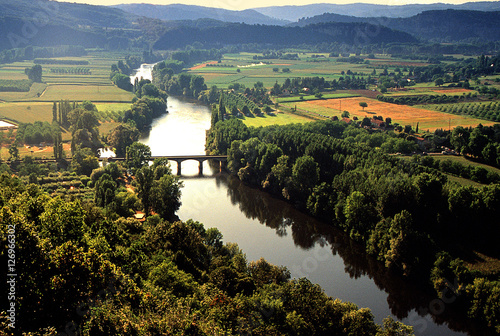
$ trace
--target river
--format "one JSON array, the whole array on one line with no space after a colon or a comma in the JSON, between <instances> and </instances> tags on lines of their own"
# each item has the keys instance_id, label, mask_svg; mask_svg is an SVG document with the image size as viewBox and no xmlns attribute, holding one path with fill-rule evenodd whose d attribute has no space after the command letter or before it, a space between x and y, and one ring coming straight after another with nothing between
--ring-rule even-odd
<instances>
[{"instance_id":1,"label":"river","mask_svg":"<svg viewBox=\"0 0 500 336\"><path fill-rule=\"evenodd\" d=\"M205 161L204 176L198 176L198 161L184 161L182 165L182 205L177 214L181 220L192 219L203 223L206 228L215 227L223 234L225 242L236 242L246 255L248 261L257 260L262 257L273 264L287 266L293 278L306 277L312 282L320 285L329 296L353 302L360 307L371 308L377 323L381 323L384 317L391 316L406 324L414 326L415 335L481 335L466 319L455 316L453 309L453 296L442 301L385 269L383 265L366 255L362 249L342 232L296 210L287 203L241 183L237 178L212 170ZM205 134L210 125L210 108L194 102L169 96L167 104L169 113L155 120L148 135L139 140L151 147L152 155L195 155L204 154ZM151 75L147 69L140 71L137 76L147 78ZM172 170L176 172L176 163L172 161Z\"/></svg>"}]
</instances>

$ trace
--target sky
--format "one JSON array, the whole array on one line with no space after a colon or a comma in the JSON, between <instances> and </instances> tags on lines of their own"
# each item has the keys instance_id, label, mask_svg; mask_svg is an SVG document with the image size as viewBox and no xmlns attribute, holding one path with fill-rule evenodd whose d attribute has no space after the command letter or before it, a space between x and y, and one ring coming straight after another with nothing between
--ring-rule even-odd
<instances>
[{"instance_id":1,"label":"sky","mask_svg":"<svg viewBox=\"0 0 500 336\"><path fill-rule=\"evenodd\" d=\"M315 3L333 3L337 4L358 3L369 3L391 5L400 5L420 3L425 4L441 2L446 3L460 4L466 2L475 2L481 0L440 0L356 0L338 0L334 1L322 0L302 0L298 1L284 0L72 0L67 2L86 3L96 5L113 5L127 3L145 3L166 5L170 4L179 3L190 5L195 5L208 7L223 8L231 10L241 10L251 8L292 5L303 5Z\"/></svg>"}]
</instances>

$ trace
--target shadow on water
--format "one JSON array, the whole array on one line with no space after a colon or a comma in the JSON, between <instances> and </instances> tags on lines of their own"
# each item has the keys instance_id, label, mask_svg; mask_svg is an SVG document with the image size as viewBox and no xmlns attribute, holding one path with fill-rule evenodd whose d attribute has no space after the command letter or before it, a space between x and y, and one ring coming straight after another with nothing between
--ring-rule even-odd
<instances>
[{"instance_id":1,"label":"shadow on water","mask_svg":"<svg viewBox=\"0 0 500 336\"><path fill-rule=\"evenodd\" d=\"M437 325L445 324L450 329L456 332L472 335L486 335L484 330L478 327L468 318L457 312L453 304L457 298L449 297L444 299L445 303L436 297L431 288L424 292L422 288L386 268L378 261L366 254L363 247L352 240L345 233L334 227L321 222L295 209L289 204L266 193L246 185L234 177L224 174L217 174L215 177L217 186L225 185L231 204L237 205L242 213L247 217L275 230L276 234L281 237L291 235L295 245L305 250L310 249L317 245L322 246L329 246L333 255L338 255L343 259L346 273L354 280L366 275L373 280L377 287L388 294L387 301L391 314L405 323L413 325L416 335L424 335L437 334L427 329L431 321Z\"/></svg>"}]
</instances>

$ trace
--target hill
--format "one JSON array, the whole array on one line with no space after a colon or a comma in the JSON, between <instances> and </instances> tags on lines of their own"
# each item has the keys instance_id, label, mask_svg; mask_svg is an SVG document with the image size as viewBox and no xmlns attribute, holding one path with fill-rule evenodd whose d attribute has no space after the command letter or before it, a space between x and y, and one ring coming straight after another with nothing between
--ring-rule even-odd
<instances>
[{"instance_id":1,"label":"hill","mask_svg":"<svg viewBox=\"0 0 500 336\"><path fill-rule=\"evenodd\" d=\"M172 20L186 20L209 19L213 19L225 22L238 22L250 24L283 25L289 23L289 21L271 18L254 10L250 9L239 11L230 10L191 5L176 4L168 5L156 5L144 4L124 4L113 6L114 7L133 14L167 21Z\"/></svg>"},{"instance_id":2,"label":"hill","mask_svg":"<svg viewBox=\"0 0 500 336\"><path fill-rule=\"evenodd\" d=\"M115 8L100 6L42 0L36 2L27 0L0 0L0 50L29 46L80 45L86 47L124 46L131 37L136 37L141 33L134 23L139 17Z\"/></svg>"},{"instance_id":3,"label":"hill","mask_svg":"<svg viewBox=\"0 0 500 336\"><path fill-rule=\"evenodd\" d=\"M119 9L105 6L100 6L43 0L38 1L22 0L0 0L0 17L9 17L20 18L32 21L34 25L39 26L49 23L55 25L63 24L76 28L80 26L88 26L106 28L106 27L119 28L132 28L132 23L139 16L125 12Z\"/></svg>"},{"instance_id":4,"label":"hill","mask_svg":"<svg viewBox=\"0 0 500 336\"><path fill-rule=\"evenodd\" d=\"M482 2L470 2L458 5L441 3L427 4L393 5L379 5L362 3L346 4L329 4L323 3L299 6L276 6L257 8L255 10L267 16L283 20L296 21L300 19L320 15L324 13L331 13L359 17L382 17L401 18L414 16L425 11L434 10L444 10L448 9L465 10L492 11L500 11L500 1L486 1Z\"/></svg>"},{"instance_id":5,"label":"hill","mask_svg":"<svg viewBox=\"0 0 500 336\"><path fill-rule=\"evenodd\" d=\"M394 18L382 17L384 18L370 17L363 18L352 16L347 16L331 13L327 13L313 17L299 20L295 25L304 27L311 24L316 24L324 22L365 22L378 25L382 25L394 29L409 33L421 39L445 42L460 41L471 39L478 39L484 41L496 41L500 39L500 12L488 12L461 10L449 10L443 10L427 11L409 18Z\"/></svg>"},{"instance_id":6,"label":"hill","mask_svg":"<svg viewBox=\"0 0 500 336\"><path fill-rule=\"evenodd\" d=\"M365 23L324 23L303 27L288 27L227 23L223 25L205 28L187 27L180 27L169 29L154 45L154 49L167 49L180 48L195 42L200 42L206 47L218 47L227 45L257 43L262 44L271 44L279 46L291 46L303 44L333 43L334 42L354 44L372 43L409 42L418 42L415 38L409 34L377 25L378 35L370 37L370 41L366 41L364 32L368 32L373 29L373 25Z\"/></svg>"}]
</instances>

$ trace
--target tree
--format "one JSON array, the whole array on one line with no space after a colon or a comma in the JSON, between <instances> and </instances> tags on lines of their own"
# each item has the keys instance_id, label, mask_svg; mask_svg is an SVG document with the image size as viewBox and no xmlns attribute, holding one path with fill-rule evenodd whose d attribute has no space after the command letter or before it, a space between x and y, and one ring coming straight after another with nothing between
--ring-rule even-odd
<instances>
[{"instance_id":1,"label":"tree","mask_svg":"<svg viewBox=\"0 0 500 336\"><path fill-rule=\"evenodd\" d=\"M305 155L298 158L292 168L292 177L294 182L298 185L300 189L307 192L313 188L319 180L319 169L318 165L311 156Z\"/></svg>"},{"instance_id":2,"label":"tree","mask_svg":"<svg viewBox=\"0 0 500 336\"><path fill-rule=\"evenodd\" d=\"M15 141L9 148L10 160L13 161L18 160L19 158L19 150Z\"/></svg>"},{"instance_id":3,"label":"tree","mask_svg":"<svg viewBox=\"0 0 500 336\"><path fill-rule=\"evenodd\" d=\"M148 216L152 205L153 199L152 191L154 179L154 173L152 168L146 165L136 171L135 176L135 180L137 187L137 193L142 203L145 215Z\"/></svg>"},{"instance_id":4,"label":"tree","mask_svg":"<svg viewBox=\"0 0 500 336\"><path fill-rule=\"evenodd\" d=\"M116 184L113 179L110 175L105 173L99 179L96 183L95 188L95 194L94 201L98 207L105 207L114 202L115 200L115 194Z\"/></svg>"},{"instance_id":5,"label":"tree","mask_svg":"<svg viewBox=\"0 0 500 336\"><path fill-rule=\"evenodd\" d=\"M146 145L138 142L134 142L134 143L126 148L126 163L127 167L133 171L140 169L147 164L150 159L151 155L151 149Z\"/></svg>"},{"instance_id":6,"label":"tree","mask_svg":"<svg viewBox=\"0 0 500 336\"><path fill-rule=\"evenodd\" d=\"M93 153L90 148L78 148L73 154L71 162L71 166L73 171L80 175L85 175L90 176L90 175L94 169L98 168L99 164L97 157Z\"/></svg>"},{"instance_id":7,"label":"tree","mask_svg":"<svg viewBox=\"0 0 500 336\"><path fill-rule=\"evenodd\" d=\"M444 83L444 82L443 78L437 78L435 81L435 86L439 86L438 87L443 85Z\"/></svg>"},{"instance_id":8,"label":"tree","mask_svg":"<svg viewBox=\"0 0 500 336\"><path fill-rule=\"evenodd\" d=\"M362 128L363 127L367 126L371 126L371 121L368 117L364 117L361 123Z\"/></svg>"},{"instance_id":9,"label":"tree","mask_svg":"<svg viewBox=\"0 0 500 336\"><path fill-rule=\"evenodd\" d=\"M99 121L95 113L95 105L89 102L86 104L82 105L82 106L72 110L68 115L68 119L71 126L72 138L71 149L73 153L79 148L90 148L96 155L98 150L102 145L99 139L99 130L98 132Z\"/></svg>"},{"instance_id":10,"label":"tree","mask_svg":"<svg viewBox=\"0 0 500 336\"><path fill-rule=\"evenodd\" d=\"M350 117L350 113L347 111L343 111L341 117L344 118L348 118Z\"/></svg>"},{"instance_id":11,"label":"tree","mask_svg":"<svg viewBox=\"0 0 500 336\"><path fill-rule=\"evenodd\" d=\"M376 221L376 216L375 209L366 196L361 191L353 191L347 198L343 213L344 213L346 219L345 223L345 227L350 234L351 238L357 240L368 233L371 227Z\"/></svg>"},{"instance_id":12,"label":"tree","mask_svg":"<svg viewBox=\"0 0 500 336\"><path fill-rule=\"evenodd\" d=\"M177 176L174 176L170 171L165 174L158 180L155 180L151 191L152 199L152 209L164 219L171 219L175 213L180 208L181 202L180 200L181 194L180 188L184 185L179 180Z\"/></svg>"},{"instance_id":13,"label":"tree","mask_svg":"<svg viewBox=\"0 0 500 336\"><path fill-rule=\"evenodd\" d=\"M52 122L57 121L58 113L57 107L57 103L55 102L53 102L53 110L52 108L53 115Z\"/></svg>"},{"instance_id":14,"label":"tree","mask_svg":"<svg viewBox=\"0 0 500 336\"><path fill-rule=\"evenodd\" d=\"M42 69L41 65L37 64L33 66L33 67L25 69L25 73L31 81L39 83L42 82Z\"/></svg>"},{"instance_id":15,"label":"tree","mask_svg":"<svg viewBox=\"0 0 500 336\"><path fill-rule=\"evenodd\" d=\"M115 153L117 157L125 157L127 148L134 143L138 141L140 134L139 130L135 127L128 124L120 124L111 130L107 137L107 143L115 149Z\"/></svg>"},{"instance_id":16,"label":"tree","mask_svg":"<svg viewBox=\"0 0 500 336\"><path fill-rule=\"evenodd\" d=\"M359 102L359 107L360 105L363 109L364 112L364 109L369 105L365 102Z\"/></svg>"}]
</instances>

